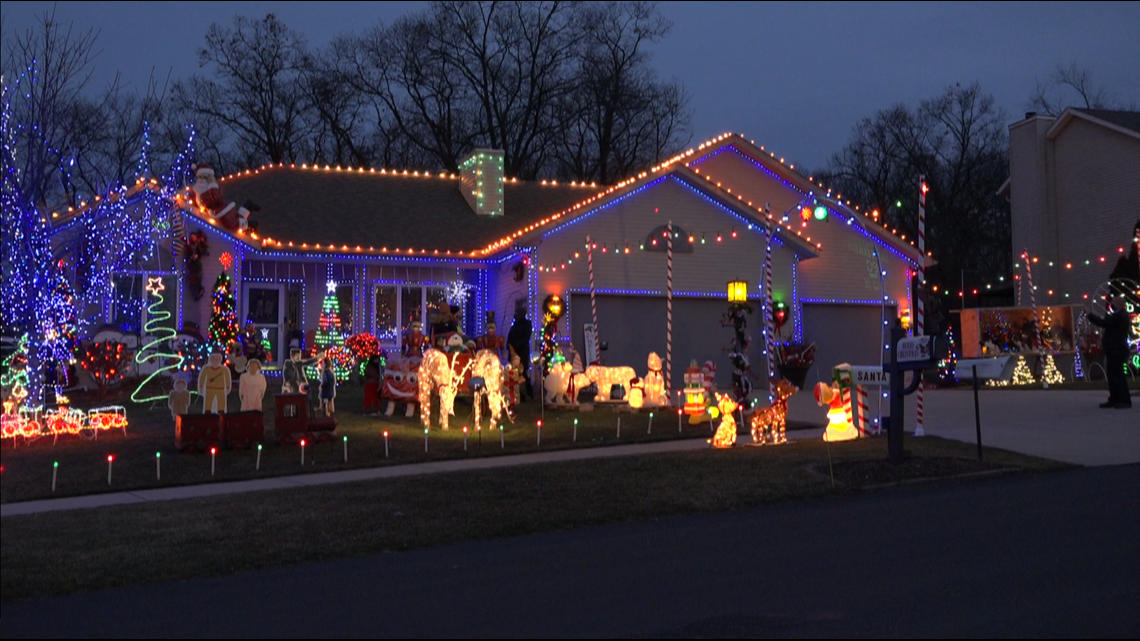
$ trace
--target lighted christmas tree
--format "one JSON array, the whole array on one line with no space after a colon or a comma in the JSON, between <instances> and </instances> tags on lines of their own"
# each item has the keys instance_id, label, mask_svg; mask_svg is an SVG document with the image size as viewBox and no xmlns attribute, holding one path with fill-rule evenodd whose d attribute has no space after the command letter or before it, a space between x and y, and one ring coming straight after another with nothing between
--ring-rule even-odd
<instances>
[{"instance_id":1,"label":"lighted christmas tree","mask_svg":"<svg viewBox=\"0 0 1140 641\"><path fill-rule=\"evenodd\" d=\"M211 343L224 353L227 346L236 339L238 329L232 280L224 269L219 275L215 283L213 293L213 313L208 328L208 332Z\"/></svg>"},{"instance_id":2,"label":"lighted christmas tree","mask_svg":"<svg viewBox=\"0 0 1140 641\"><path fill-rule=\"evenodd\" d=\"M1049 385L1064 383L1064 377L1057 368L1052 354L1047 354L1044 358L1044 370L1042 374L1042 381Z\"/></svg>"},{"instance_id":3,"label":"lighted christmas tree","mask_svg":"<svg viewBox=\"0 0 1140 641\"><path fill-rule=\"evenodd\" d=\"M0 386L3 390L3 398L5 402L5 413L14 412L21 407L28 395L28 386L29 382L27 370L28 352L28 336L25 334L20 337L16 350L0 363Z\"/></svg>"},{"instance_id":4,"label":"lighted christmas tree","mask_svg":"<svg viewBox=\"0 0 1140 641\"><path fill-rule=\"evenodd\" d=\"M1019 355L1014 371L1012 375L1011 384L1016 386L1031 385L1036 382L1035 378L1028 365L1025 357Z\"/></svg>"},{"instance_id":5,"label":"lighted christmas tree","mask_svg":"<svg viewBox=\"0 0 1140 641\"><path fill-rule=\"evenodd\" d=\"M171 318L170 312L161 309L164 299L161 293L165 288L161 278L148 278L147 291L154 299L148 309L148 319L144 327L145 335L152 336L153 340L145 345L135 357L136 363L141 364L154 361L163 364L147 376L132 393L131 398L137 404L167 398L169 394L155 394L143 397L142 388L162 372L179 372L184 360L178 353L171 353L171 342L177 335L173 328L162 325Z\"/></svg>"},{"instance_id":6,"label":"lighted christmas tree","mask_svg":"<svg viewBox=\"0 0 1140 641\"><path fill-rule=\"evenodd\" d=\"M333 362L334 370L339 381L347 378L351 370L353 359L351 352L345 346L345 337L340 316L339 302L336 296L336 282L329 280L326 286L327 291L322 303L322 310L318 320L318 327L314 339L314 352L324 351ZM319 377L319 371L309 367L308 372L310 379Z\"/></svg>"}]
</instances>

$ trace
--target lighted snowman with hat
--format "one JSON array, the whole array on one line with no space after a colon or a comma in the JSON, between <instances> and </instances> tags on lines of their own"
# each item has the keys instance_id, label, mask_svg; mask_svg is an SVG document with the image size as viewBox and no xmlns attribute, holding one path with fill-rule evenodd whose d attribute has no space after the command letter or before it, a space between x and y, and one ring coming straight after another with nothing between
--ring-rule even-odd
<instances>
[{"instance_id":1,"label":"lighted snowman with hat","mask_svg":"<svg viewBox=\"0 0 1140 641\"><path fill-rule=\"evenodd\" d=\"M194 166L195 181L191 188L192 204L198 207L200 213L208 217L230 231L237 231L250 229L249 217L252 212L260 211L260 206L248 199L240 207L234 201L226 202L223 198L222 191L216 178L214 169L211 165L203 163Z\"/></svg>"}]
</instances>

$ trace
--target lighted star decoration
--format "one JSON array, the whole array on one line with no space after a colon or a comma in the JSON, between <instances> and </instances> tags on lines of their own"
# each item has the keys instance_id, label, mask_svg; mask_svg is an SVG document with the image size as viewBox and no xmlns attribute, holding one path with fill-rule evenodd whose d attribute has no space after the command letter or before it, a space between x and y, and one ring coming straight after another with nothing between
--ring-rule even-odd
<instances>
[{"instance_id":1,"label":"lighted star decoration","mask_svg":"<svg viewBox=\"0 0 1140 641\"><path fill-rule=\"evenodd\" d=\"M470 290L475 289L470 285L457 280L448 284L445 291L446 298L449 304L461 307L465 307L470 294Z\"/></svg>"},{"instance_id":2,"label":"lighted star decoration","mask_svg":"<svg viewBox=\"0 0 1140 641\"><path fill-rule=\"evenodd\" d=\"M326 284L326 289L328 294L332 294L336 292L337 284L334 280L329 280Z\"/></svg>"},{"instance_id":3,"label":"lighted star decoration","mask_svg":"<svg viewBox=\"0 0 1140 641\"><path fill-rule=\"evenodd\" d=\"M228 252L223 252L219 258L219 260L225 270L229 270L233 264L234 260L233 256Z\"/></svg>"},{"instance_id":4,"label":"lighted star decoration","mask_svg":"<svg viewBox=\"0 0 1140 641\"><path fill-rule=\"evenodd\" d=\"M260 331L263 340L268 340L269 336L269 329L267 328L261 328Z\"/></svg>"},{"instance_id":5,"label":"lighted star decoration","mask_svg":"<svg viewBox=\"0 0 1140 641\"><path fill-rule=\"evenodd\" d=\"M146 287L147 292L156 296L160 295L159 293L165 289L163 281L161 277L151 278L148 277L148 283Z\"/></svg>"}]
</instances>

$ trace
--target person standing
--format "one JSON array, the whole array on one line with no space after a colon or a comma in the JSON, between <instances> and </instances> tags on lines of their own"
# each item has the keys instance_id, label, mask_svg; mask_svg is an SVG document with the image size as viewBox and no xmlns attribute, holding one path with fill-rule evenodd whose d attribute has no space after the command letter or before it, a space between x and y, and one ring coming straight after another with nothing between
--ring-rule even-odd
<instances>
[{"instance_id":1,"label":"person standing","mask_svg":"<svg viewBox=\"0 0 1140 641\"><path fill-rule=\"evenodd\" d=\"M1110 309L1103 318L1093 313L1088 314L1089 321L1095 325L1104 329L1102 342L1106 360L1106 367L1109 391L1109 400L1099 406L1102 408L1131 409L1131 400L1125 370L1129 349L1128 341L1131 325L1131 318L1126 309L1126 301L1123 295L1117 295L1111 300Z\"/></svg>"},{"instance_id":2,"label":"person standing","mask_svg":"<svg viewBox=\"0 0 1140 641\"><path fill-rule=\"evenodd\" d=\"M514 321L508 333L507 343L519 357L523 368L523 399L532 398L534 394L530 379L531 351L530 347L532 332L531 322L527 319L525 306L516 307Z\"/></svg>"},{"instance_id":3,"label":"person standing","mask_svg":"<svg viewBox=\"0 0 1140 641\"><path fill-rule=\"evenodd\" d=\"M336 377L331 358L325 358L322 362L322 371L320 377L319 392L319 396L321 407L325 417L329 417L335 413Z\"/></svg>"}]
</instances>

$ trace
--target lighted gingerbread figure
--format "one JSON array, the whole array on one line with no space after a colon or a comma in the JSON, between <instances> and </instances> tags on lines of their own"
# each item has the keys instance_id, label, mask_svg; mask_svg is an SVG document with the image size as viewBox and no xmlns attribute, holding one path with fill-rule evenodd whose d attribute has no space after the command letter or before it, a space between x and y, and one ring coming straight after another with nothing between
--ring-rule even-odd
<instances>
[{"instance_id":1,"label":"lighted gingerbread figure","mask_svg":"<svg viewBox=\"0 0 1140 641\"><path fill-rule=\"evenodd\" d=\"M168 398L168 406L171 410L172 416L175 420L178 416L188 414L191 401L191 394L188 389L187 382L180 378L174 381L174 388Z\"/></svg>"},{"instance_id":2,"label":"lighted gingerbread figure","mask_svg":"<svg viewBox=\"0 0 1140 641\"><path fill-rule=\"evenodd\" d=\"M722 421L710 443L716 448L732 448L736 442L737 434L737 425L733 414L739 406L728 394L717 394L717 409Z\"/></svg>"},{"instance_id":3,"label":"lighted gingerbread figure","mask_svg":"<svg viewBox=\"0 0 1140 641\"><path fill-rule=\"evenodd\" d=\"M515 415L517 406L521 401L521 389L524 382L523 368L521 360L512 347L508 347L510 358L510 365L504 370L505 398L508 410L508 414L513 417Z\"/></svg>"},{"instance_id":4,"label":"lighted gingerbread figure","mask_svg":"<svg viewBox=\"0 0 1140 641\"><path fill-rule=\"evenodd\" d=\"M833 442L856 439L859 433L848 419L847 412L839 386L836 382L828 383L821 382L816 385L814 393L818 405L828 404L829 408L827 415L829 423L823 436L824 440Z\"/></svg>"},{"instance_id":5,"label":"lighted gingerbread figure","mask_svg":"<svg viewBox=\"0 0 1140 641\"><path fill-rule=\"evenodd\" d=\"M476 346L477 350L487 350L493 353L502 361L506 355L507 346L505 338L497 334L497 326L495 322L494 312L488 312L488 320L486 326L486 333L478 338L476 342Z\"/></svg>"},{"instance_id":6,"label":"lighted gingerbread figure","mask_svg":"<svg viewBox=\"0 0 1140 641\"><path fill-rule=\"evenodd\" d=\"M787 400L799 390L786 379L781 379L778 383L776 389L776 401L769 407L755 410L750 420L752 438L754 443L759 444L770 442L774 444L786 443L786 418L788 410Z\"/></svg>"},{"instance_id":7,"label":"lighted gingerbread figure","mask_svg":"<svg viewBox=\"0 0 1140 641\"><path fill-rule=\"evenodd\" d=\"M227 203L223 199L221 190L212 167L205 163L195 166L195 181L191 189L192 204L198 207L200 212L208 216L225 228L233 231L244 230L250 227L248 219L252 212L261 210L259 206L248 200L240 207L232 201Z\"/></svg>"},{"instance_id":8,"label":"lighted gingerbread figure","mask_svg":"<svg viewBox=\"0 0 1140 641\"><path fill-rule=\"evenodd\" d=\"M227 407L227 397L232 385L230 369L222 364L222 355L218 353L211 353L209 359L209 363L200 370L198 381L198 392L203 398L203 413L226 413Z\"/></svg>"},{"instance_id":9,"label":"lighted gingerbread figure","mask_svg":"<svg viewBox=\"0 0 1140 641\"><path fill-rule=\"evenodd\" d=\"M246 366L246 371L239 377L239 396L241 400L241 411L263 411L263 400L266 389L266 378L261 372L261 362L257 359L250 359Z\"/></svg>"},{"instance_id":10,"label":"lighted gingerbread figure","mask_svg":"<svg viewBox=\"0 0 1140 641\"><path fill-rule=\"evenodd\" d=\"M402 340L401 351L402 356L406 358L421 358L428 346L428 338L422 333L422 323L419 321L413 321L410 325L408 332L405 333Z\"/></svg>"}]
</instances>

